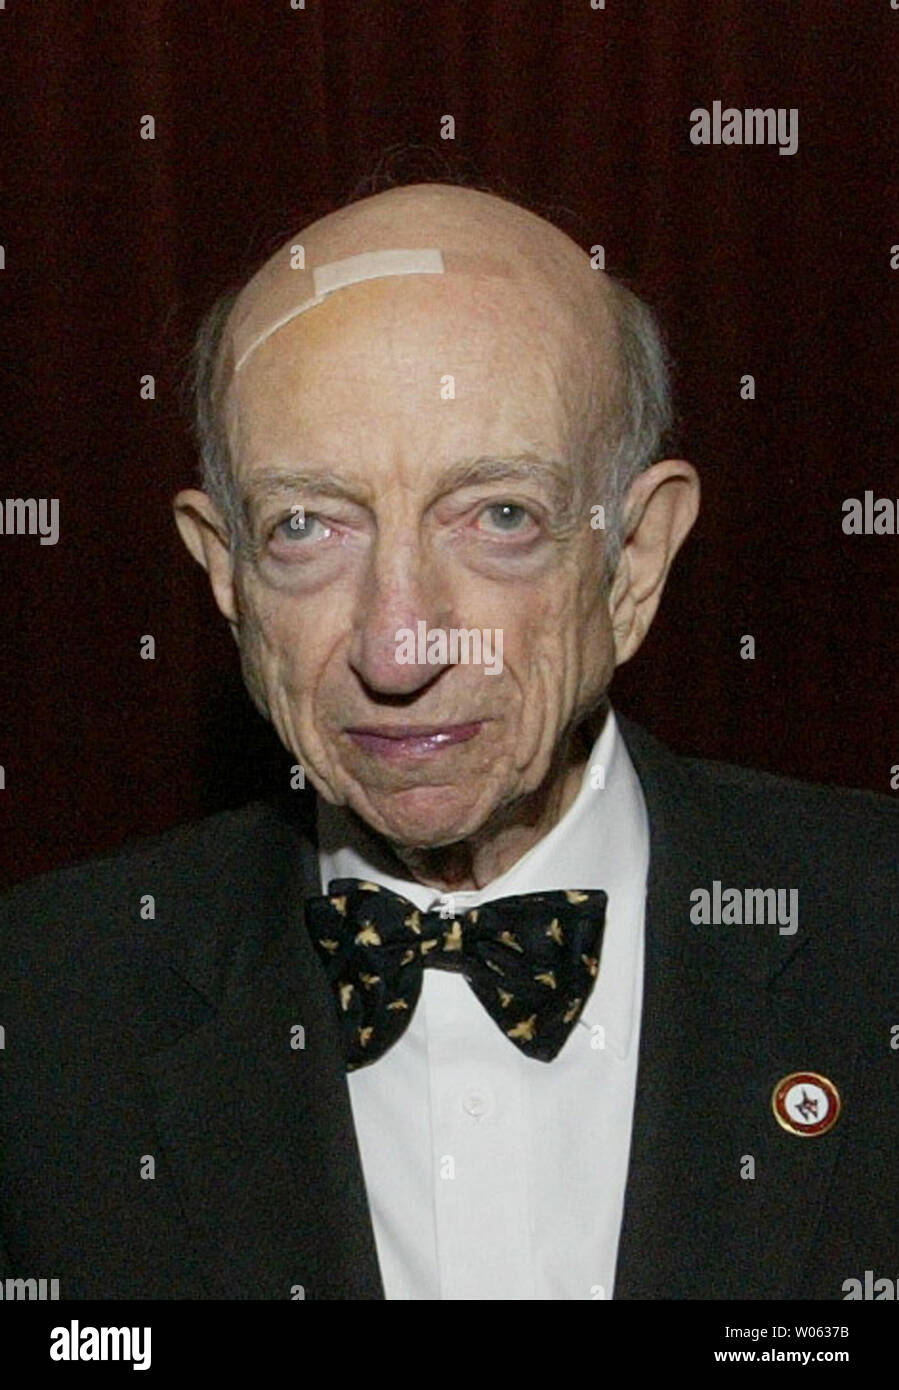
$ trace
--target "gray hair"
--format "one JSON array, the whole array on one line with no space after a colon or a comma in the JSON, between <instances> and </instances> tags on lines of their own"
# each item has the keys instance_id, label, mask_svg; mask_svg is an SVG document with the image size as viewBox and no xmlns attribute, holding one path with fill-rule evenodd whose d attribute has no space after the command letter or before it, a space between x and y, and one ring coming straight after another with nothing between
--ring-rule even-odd
<instances>
[{"instance_id":1,"label":"gray hair","mask_svg":"<svg viewBox=\"0 0 899 1390\"><path fill-rule=\"evenodd\" d=\"M226 323L241 291L237 286L220 296L202 318L193 347L190 384L194 410L194 426L200 457L203 489L215 503L225 520L233 543L238 531L239 511L223 407L224 365L221 359Z\"/></svg>"},{"instance_id":2,"label":"gray hair","mask_svg":"<svg viewBox=\"0 0 899 1390\"><path fill-rule=\"evenodd\" d=\"M603 501L606 531L606 579L614 574L627 532L626 497L636 477L666 456L671 441L674 419L671 391L671 358L654 311L625 284L609 274L606 281L617 342L617 391L612 409L600 412L594 408L604 465Z\"/></svg>"},{"instance_id":3,"label":"gray hair","mask_svg":"<svg viewBox=\"0 0 899 1390\"><path fill-rule=\"evenodd\" d=\"M610 275L605 278L617 340L618 374L616 397L612 408L601 410L591 401L587 432L590 451L597 449L605 466L601 500L605 511L606 581L614 574L626 533L625 498L636 476L664 457L673 424L670 382L670 359L661 330L652 310L623 282ZM196 433L201 460L203 486L224 517L234 547L242 534L242 520L234 483L224 416L222 345L227 320L241 290L231 289L217 300L202 319L195 343L192 361L192 382Z\"/></svg>"}]
</instances>

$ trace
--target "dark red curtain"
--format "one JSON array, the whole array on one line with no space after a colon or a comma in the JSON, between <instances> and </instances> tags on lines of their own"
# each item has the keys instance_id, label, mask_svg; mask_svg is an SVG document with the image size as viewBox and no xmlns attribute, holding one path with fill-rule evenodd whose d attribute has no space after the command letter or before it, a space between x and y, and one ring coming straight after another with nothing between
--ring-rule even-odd
<instances>
[{"instance_id":1,"label":"dark red curtain","mask_svg":"<svg viewBox=\"0 0 899 1390\"><path fill-rule=\"evenodd\" d=\"M58 498L61 536L54 547L25 535L2 535L1 876L12 881L252 796L281 770L277 749L243 696L232 642L173 530L170 496L194 477L195 457L178 391L199 312L309 216L344 198L398 145L400 166L428 170L431 156L548 210L583 245L603 244L607 260L660 310L675 354L684 451L704 477L704 511L643 651L614 686L616 703L681 750L888 793L899 750L896 722L898 537L842 534L842 501L856 495L899 496L894 427L899 221L895 189L899 14L884 0L608 0L603 10L584 0L365 0L252 0L7 0L0 12L2 78L0 331L2 335L0 497ZM691 109L713 105L798 109L799 152L785 157L772 147L696 146L689 141ZM455 117L453 146L439 139L443 115ZM140 660L142 635L155 636L156 660ZM740 659L742 635L756 637L755 661ZM756 400L741 400L740 378L756 377ZM143 375L155 377L155 400L140 399ZM141 140L141 120L154 116L155 140Z\"/></svg>"}]
</instances>

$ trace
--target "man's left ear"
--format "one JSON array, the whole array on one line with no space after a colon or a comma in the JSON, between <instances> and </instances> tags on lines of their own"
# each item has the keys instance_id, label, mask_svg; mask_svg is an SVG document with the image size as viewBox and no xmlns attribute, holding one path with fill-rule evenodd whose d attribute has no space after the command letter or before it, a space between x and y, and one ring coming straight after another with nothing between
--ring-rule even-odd
<instances>
[{"instance_id":1,"label":"man's left ear","mask_svg":"<svg viewBox=\"0 0 899 1390\"><path fill-rule=\"evenodd\" d=\"M632 484L624 503L624 531L621 554L610 591L609 606L615 644L616 666L628 661L640 647L655 615L669 570L675 556L692 528L699 510L700 486L697 471L685 460L663 460L641 473Z\"/></svg>"}]
</instances>

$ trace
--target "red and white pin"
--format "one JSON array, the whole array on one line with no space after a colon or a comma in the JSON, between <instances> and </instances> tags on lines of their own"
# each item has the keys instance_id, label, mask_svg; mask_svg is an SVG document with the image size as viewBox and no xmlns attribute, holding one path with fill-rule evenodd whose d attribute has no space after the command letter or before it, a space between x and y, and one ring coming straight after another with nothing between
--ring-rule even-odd
<instances>
[{"instance_id":1,"label":"red and white pin","mask_svg":"<svg viewBox=\"0 0 899 1390\"><path fill-rule=\"evenodd\" d=\"M796 1072L786 1076L775 1087L772 1097L772 1109L779 1124L790 1133L804 1137L816 1137L829 1131L837 1121L841 1108L840 1096L834 1084L821 1074L810 1072Z\"/></svg>"}]
</instances>

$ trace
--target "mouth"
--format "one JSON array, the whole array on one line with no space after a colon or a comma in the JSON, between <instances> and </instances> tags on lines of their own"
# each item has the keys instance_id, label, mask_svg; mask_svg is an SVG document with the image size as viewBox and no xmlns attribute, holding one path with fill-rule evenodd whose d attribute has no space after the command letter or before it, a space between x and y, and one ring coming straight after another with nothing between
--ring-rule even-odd
<instances>
[{"instance_id":1,"label":"mouth","mask_svg":"<svg viewBox=\"0 0 899 1390\"><path fill-rule=\"evenodd\" d=\"M462 724L428 725L366 726L350 728L345 731L363 751L380 758L396 761L431 757L477 736L485 721L479 720Z\"/></svg>"}]
</instances>

